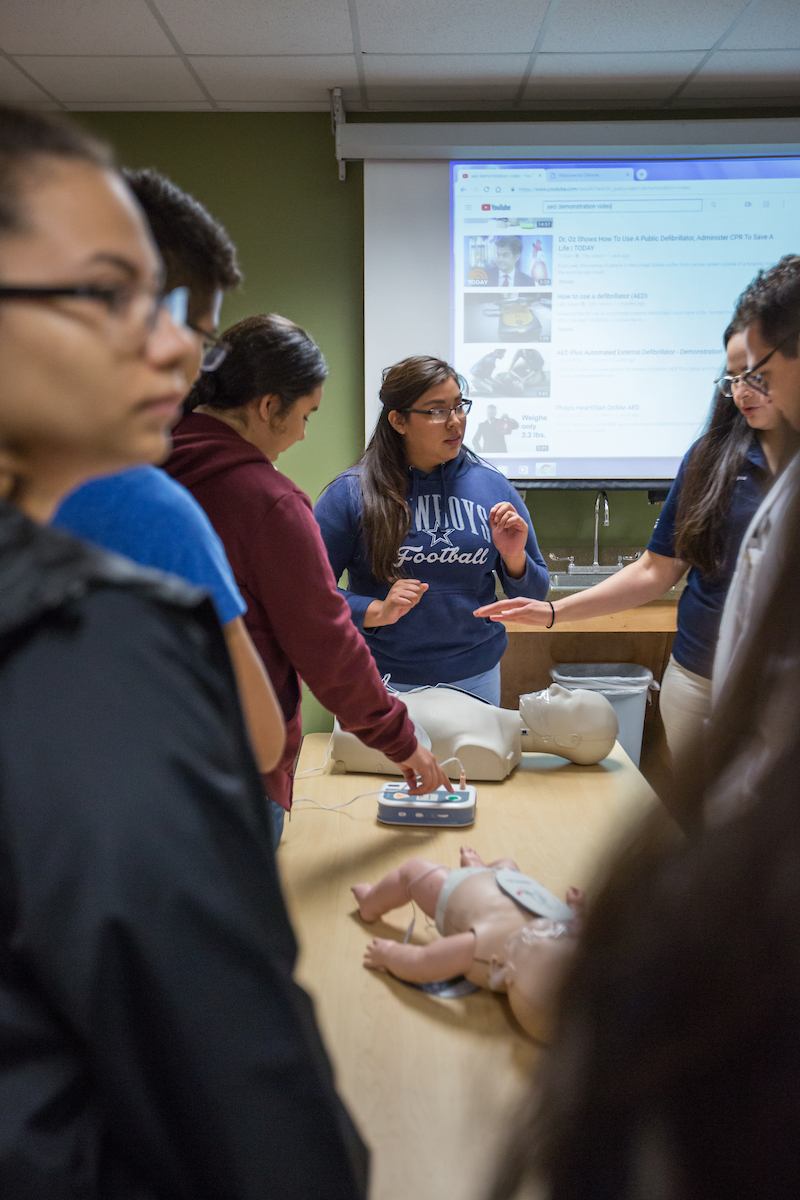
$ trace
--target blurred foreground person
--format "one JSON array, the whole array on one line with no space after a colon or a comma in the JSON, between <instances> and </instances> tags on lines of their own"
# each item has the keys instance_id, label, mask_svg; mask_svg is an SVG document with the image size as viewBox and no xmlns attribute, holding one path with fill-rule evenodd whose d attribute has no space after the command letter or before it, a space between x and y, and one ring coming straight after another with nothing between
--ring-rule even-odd
<instances>
[{"instance_id":1,"label":"blurred foreground person","mask_svg":"<svg viewBox=\"0 0 800 1200\"><path fill-rule=\"evenodd\" d=\"M800 496L795 494L784 513L780 566L713 714L703 743L681 761L671 805L681 813L687 836L681 835L658 808L620 854L589 914L574 967L563 994L557 1036L545 1062L527 1117L517 1133L491 1194L493 1200L534 1195L553 1200L794 1200L800 1192L800 781Z\"/></svg>"},{"instance_id":2,"label":"blurred foreground person","mask_svg":"<svg viewBox=\"0 0 800 1200\"><path fill-rule=\"evenodd\" d=\"M65 494L90 476L163 457L196 344L162 285L162 265L136 204L102 148L69 126L42 116L0 108L0 448L5 500L0 502L0 1195L5 1200L100 1200L326 1198L352 1200L365 1194L366 1153L336 1094L308 999L291 978L296 949L280 893L259 777L249 749L224 638L210 600L179 581L141 570L44 525Z\"/></svg>"}]
</instances>

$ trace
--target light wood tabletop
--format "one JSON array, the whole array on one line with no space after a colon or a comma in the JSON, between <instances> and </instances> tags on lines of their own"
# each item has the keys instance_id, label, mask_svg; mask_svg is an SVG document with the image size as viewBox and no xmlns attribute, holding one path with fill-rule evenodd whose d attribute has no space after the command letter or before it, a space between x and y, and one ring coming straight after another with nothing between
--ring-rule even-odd
<instances>
[{"instance_id":1,"label":"light wood tabletop","mask_svg":"<svg viewBox=\"0 0 800 1200\"><path fill-rule=\"evenodd\" d=\"M609 758L595 767L578 767L554 756L526 754L522 765L503 783L477 783L477 817L468 830L390 828L376 822L377 796L368 795L335 812L296 802L277 857L301 951L297 977L312 995L342 1094L372 1151L372 1200L480 1200L515 1105L525 1089L540 1051L516 1027L505 997L481 990L459 1001L434 998L381 973L365 970L361 961L366 944L375 934L401 940L412 915L411 905L368 927L360 921L350 887L358 881L374 882L408 857L419 855L456 868L462 842L473 846L487 861L510 855L521 868L562 898L568 885L589 886L604 851L654 798L646 783L617 743ZM386 777L331 774L326 770L296 779L295 794L331 807L384 786ZM312 734L305 737L297 772L319 766L325 759L328 734ZM418 912L414 941L438 937Z\"/></svg>"}]
</instances>

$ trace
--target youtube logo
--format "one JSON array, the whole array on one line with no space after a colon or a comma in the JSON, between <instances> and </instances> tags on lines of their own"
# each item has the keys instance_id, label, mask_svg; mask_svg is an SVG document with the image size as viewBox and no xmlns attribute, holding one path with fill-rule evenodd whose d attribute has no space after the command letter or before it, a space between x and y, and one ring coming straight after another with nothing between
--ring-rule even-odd
<instances>
[{"instance_id":1,"label":"youtube logo","mask_svg":"<svg viewBox=\"0 0 800 1200\"><path fill-rule=\"evenodd\" d=\"M489 204L482 204L481 207L482 211L491 211L491 207L493 207Z\"/></svg>"}]
</instances>

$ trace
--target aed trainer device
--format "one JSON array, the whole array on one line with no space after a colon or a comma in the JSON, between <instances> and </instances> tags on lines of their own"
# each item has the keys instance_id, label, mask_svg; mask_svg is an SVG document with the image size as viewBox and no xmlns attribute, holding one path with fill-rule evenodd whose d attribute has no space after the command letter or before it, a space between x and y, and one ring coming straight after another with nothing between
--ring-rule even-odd
<instances>
[{"instance_id":1,"label":"aed trainer device","mask_svg":"<svg viewBox=\"0 0 800 1200\"><path fill-rule=\"evenodd\" d=\"M474 823L476 807L476 790L473 786L455 787L448 789L441 788L430 794L410 795L406 784L388 783L380 792L378 798L378 820L383 823L395 825L464 827Z\"/></svg>"}]
</instances>

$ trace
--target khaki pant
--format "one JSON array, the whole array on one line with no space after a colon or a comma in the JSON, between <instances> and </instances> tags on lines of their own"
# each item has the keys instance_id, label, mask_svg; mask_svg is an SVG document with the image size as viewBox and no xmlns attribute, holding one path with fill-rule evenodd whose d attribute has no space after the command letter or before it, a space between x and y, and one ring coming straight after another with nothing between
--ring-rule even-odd
<instances>
[{"instance_id":1,"label":"khaki pant","mask_svg":"<svg viewBox=\"0 0 800 1200\"><path fill-rule=\"evenodd\" d=\"M660 699L660 711L670 752L674 760L699 732L704 722L711 713L712 681L683 668L671 655L661 684Z\"/></svg>"}]
</instances>

